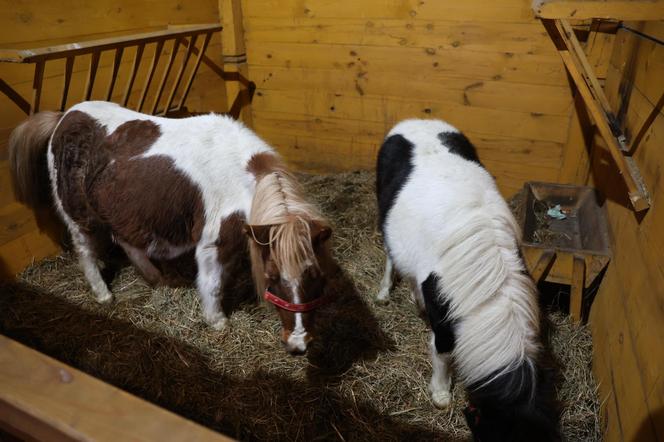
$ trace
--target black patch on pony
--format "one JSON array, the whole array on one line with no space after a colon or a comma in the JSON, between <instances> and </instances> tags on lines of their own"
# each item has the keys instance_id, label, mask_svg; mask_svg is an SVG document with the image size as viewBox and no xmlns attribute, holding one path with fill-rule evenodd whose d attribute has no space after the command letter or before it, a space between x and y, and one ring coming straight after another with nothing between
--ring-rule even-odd
<instances>
[{"instance_id":1,"label":"black patch on pony","mask_svg":"<svg viewBox=\"0 0 664 442\"><path fill-rule=\"evenodd\" d=\"M431 327L435 337L435 342L436 348L439 353L450 353L454 348L455 342L454 325L454 321L448 318L449 312L449 302L446 300L441 302L437 295L440 278L432 272L422 284L422 291L426 310Z\"/></svg>"},{"instance_id":2,"label":"black patch on pony","mask_svg":"<svg viewBox=\"0 0 664 442\"><path fill-rule=\"evenodd\" d=\"M556 442L561 440L560 429L560 407L555 398L555 371L539 362L534 364L524 361L520 366L509 372L500 375L487 384L498 372L492 374L468 388L469 407L464 410L466 420L476 442L530 441Z\"/></svg>"},{"instance_id":3,"label":"black patch on pony","mask_svg":"<svg viewBox=\"0 0 664 442\"><path fill-rule=\"evenodd\" d=\"M407 181L412 171L413 167L412 161L414 145L401 135L396 134L387 138L382 145L379 152L377 162L376 188L378 203L379 227L383 230L385 220L389 211L393 205L398 194Z\"/></svg>"},{"instance_id":4,"label":"black patch on pony","mask_svg":"<svg viewBox=\"0 0 664 442\"><path fill-rule=\"evenodd\" d=\"M459 132L442 132L437 135L443 146L447 148L449 152L460 156L465 159L476 163L481 166L482 165L480 161L475 148L465 135Z\"/></svg>"}]
</instances>

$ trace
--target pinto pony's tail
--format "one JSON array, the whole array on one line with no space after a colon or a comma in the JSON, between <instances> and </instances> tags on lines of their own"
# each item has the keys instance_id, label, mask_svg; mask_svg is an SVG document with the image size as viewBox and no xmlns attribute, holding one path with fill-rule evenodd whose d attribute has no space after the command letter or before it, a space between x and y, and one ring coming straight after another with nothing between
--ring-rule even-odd
<instances>
[{"instance_id":1,"label":"pinto pony's tail","mask_svg":"<svg viewBox=\"0 0 664 442\"><path fill-rule=\"evenodd\" d=\"M50 204L51 198L47 160L47 149L50 138L62 116L62 112L43 111L32 115L13 130L9 139L9 165L11 177L16 199L34 209L40 208Z\"/></svg>"}]
</instances>

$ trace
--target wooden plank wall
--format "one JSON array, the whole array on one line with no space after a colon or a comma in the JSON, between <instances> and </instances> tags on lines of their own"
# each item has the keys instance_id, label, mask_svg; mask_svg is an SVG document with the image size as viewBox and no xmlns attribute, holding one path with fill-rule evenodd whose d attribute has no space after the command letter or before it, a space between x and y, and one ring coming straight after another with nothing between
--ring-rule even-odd
<instances>
[{"instance_id":1,"label":"wooden plank wall","mask_svg":"<svg viewBox=\"0 0 664 442\"><path fill-rule=\"evenodd\" d=\"M273 0L246 0L242 2L250 78L257 83L257 93L252 104L254 126L258 133L276 146L292 164L304 169L326 171L373 167L377 149L387 131L399 120L410 117L435 117L447 120L465 132L478 148L481 159L495 176L505 196L513 194L528 180L558 181L563 145L567 139L571 110L571 98L563 66L541 23L534 19L529 0L509 0L498 2L471 0L459 2L424 0L379 1Z\"/></svg>"},{"instance_id":2,"label":"wooden plank wall","mask_svg":"<svg viewBox=\"0 0 664 442\"><path fill-rule=\"evenodd\" d=\"M193 0L185 2L178 0L102 0L91 2L72 0L16 2L2 0L0 4L0 47L32 47L113 35L145 31L171 24L195 24L220 22L218 0ZM37 227L37 223L30 210L14 201L9 179L7 159L7 141L10 131L26 116L7 98L0 93L0 277L13 275L34 259L38 260L57 251L56 241ZM187 101L188 109L200 111L227 111L223 82L206 66L202 64ZM63 81L64 61L46 63L42 109L53 109L57 107ZM0 66L0 76L29 100L33 66L2 64ZM90 56L78 58L74 66L69 101L70 106L82 99L86 71ZM113 59L113 52L106 52L101 58L92 98L101 99L109 82ZM124 53L113 100L118 101L124 91L125 83L134 54L133 50ZM147 45L130 104L135 103L154 50L154 45ZM215 33L206 54L221 65L221 37ZM167 58L162 55L156 78L160 76ZM164 49L164 54L170 52L171 47L169 42ZM151 105L153 96L148 96L147 105ZM151 90L157 86L154 81Z\"/></svg>"},{"instance_id":3,"label":"wooden plank wall","mask_svg":"<svg viewBox=\"0 0 664 442\"><path fill-rule=\"evenodd\" d=\"M664 259L664 133L664 116L662 109L664 90L664 45L647 40L625 30L620 30L617 35L607 74L606 90L612 106L624 123L629 141L633 141L649 118L653 120L636 148L635 157L652 197L652 206L645 215L638 216L629 208L624 189L606 150L596 148L592 156L591 181L607 195L609 220L613 238L613 259L594 302L590 317L594 343L594 370L600 382L600 390L607 426L606 441L664 441ZM647 34L664 41L664 22L627 23Z\"/></svg>"}]
</instances>

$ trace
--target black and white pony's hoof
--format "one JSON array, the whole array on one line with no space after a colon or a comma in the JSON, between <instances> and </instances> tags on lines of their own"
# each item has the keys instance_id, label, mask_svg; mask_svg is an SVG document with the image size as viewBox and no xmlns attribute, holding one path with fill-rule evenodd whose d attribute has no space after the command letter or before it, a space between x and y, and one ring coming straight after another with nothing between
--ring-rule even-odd
<instances>
[{"instance_id":1,"label":"black and white pony's hoof","mask_svg":"<svg viewBox=\"0 0 664 442\"><path fill-rule=\"evenodd\" d=\"M434 391L431 391L431 395L432 401L435 406L440 409L447 409L450 405L452 400L452 396L450 392L446 390L438 390Z\"/></svg>"},{"instance_id":2,"label":"black and white pony's hoof","mask_svg":"<svg viewBox=\"0 0 664 442\"><path fill-rule=\"evenodd\" d=\"M377 295L375 299L375 302L380 305L384 305L388 304L390 300L389 297L389 290L381 289Z\"/></svg>"}]
</instances>

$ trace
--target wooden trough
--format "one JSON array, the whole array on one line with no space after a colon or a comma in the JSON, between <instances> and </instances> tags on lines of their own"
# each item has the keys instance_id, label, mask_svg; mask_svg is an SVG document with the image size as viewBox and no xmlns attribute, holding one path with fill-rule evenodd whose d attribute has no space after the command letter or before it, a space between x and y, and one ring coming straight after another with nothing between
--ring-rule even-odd
<instances>
[{"instance_id":1,"label":"wooden trough","mask_svg":"<svg viewBox=\"0 0 664 442\"><path fill-rule=\"evenodd\" d=\"M506 199L525 186L527 214L520 220L524 233L523 255L535 279L572 285L570 314L576 319L586 319L593 336L593 372L598 381L606 441L664 441L664 356L661 344L664 338L663 203L664 149L664 2L660 0L529 0L442 2L427 1L223 0L110 1L39 0L8 4L0 15L0 168L0 277L9 280L28 266L61 252L59 239L45 232L44 223L16 201L11 193L6 145L10 133L27 115L42 110L62 110L79 101L89 99L111 100L149 114L175 116L214 111L238 117L278 150L294 168L324 173L374 168L376 151L387 129L404 118L441 118L465 131ZM23 440L97 440L181 438L218 439L218 435L0 336L0 440L8 433ZM560 205L569 218L548 223L555 236L551 242L535 241L534 213L537 200ZM602 273L604 277L591 306L584 304L583 294ZM133 420L131 411L153 417L154 428ZM111 399L112 408L94 407L102 397ZM98 426L84 421L99 412ZM599 201L593 188L605 196Z\"/></svg>"},{"instance_id":2,"label":"wooden trough","mask_svg":"<svg viewBox=\"0 0 664 442\"><path fill-rule=\"evenodd\" d=\"M576 320L581 320L583 308L583 290L592 284L609 263L611 254L610 243L605 207L599 193L591 187L545 183L530 182L525 184L520 223L523 233L522 251L529 270L536 281L544 280L571 286L570 313ZM546 209L560 206L565 219L550 218L546 213ZM541 228L545 233L541 238L537 235Z\"/></svg>"}]
</instances>

